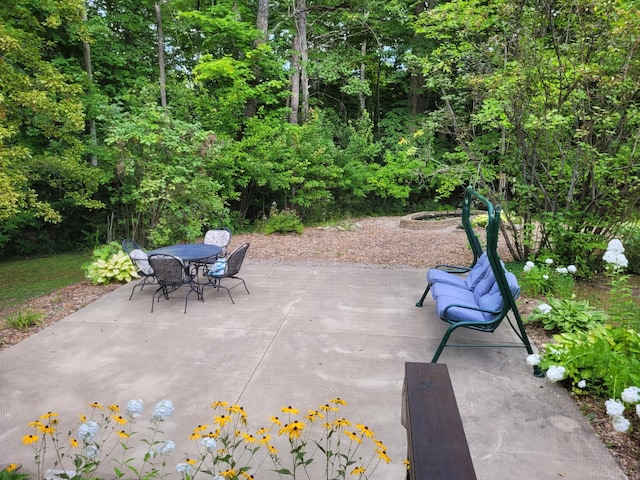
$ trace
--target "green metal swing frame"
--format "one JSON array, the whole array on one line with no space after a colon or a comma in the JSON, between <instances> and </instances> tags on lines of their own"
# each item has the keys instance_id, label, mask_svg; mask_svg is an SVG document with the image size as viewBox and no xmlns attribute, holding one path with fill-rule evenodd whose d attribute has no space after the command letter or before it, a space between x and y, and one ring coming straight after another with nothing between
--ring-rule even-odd
<instances>
[{"instance_id":1,"label":"green metal swing frame","mask_svg":"<svg viewBox=\"0 0 640 480\"><path fill-rule=\"evenodd\" d=\"M482 253L479 242L469 221L469 214L471 206L474 200L482 202L487 208L488 219L486 249L487 257L499 288L503 301L502 309L498 311L484 311L493 315L489 321L456 321L447 318L447 310L454 307L469 308L463 305L450 305L443 312L442 319L449 324L432 359L431 363L436 364L445 347L476 347L525 348L528 354L532 354L533 350L527 334L514 297L511 292L502 264L497 252L497 247L500 229L501 206L494 207L490 201L475 191L472 187L468 186L465 193L463 211L463 225L474 254L473 266ZM505 318L522 344L497 344L493 343L471 344L448 343L451 333L460 328L465 328L490 333L494 332ZM544 374L537 364L534 368L534 375L540 377ZM428 286L426 291L418 305L420 306L430 286ZM467 213L465 222L465 208Z\"/></svg>"}]
</instances>

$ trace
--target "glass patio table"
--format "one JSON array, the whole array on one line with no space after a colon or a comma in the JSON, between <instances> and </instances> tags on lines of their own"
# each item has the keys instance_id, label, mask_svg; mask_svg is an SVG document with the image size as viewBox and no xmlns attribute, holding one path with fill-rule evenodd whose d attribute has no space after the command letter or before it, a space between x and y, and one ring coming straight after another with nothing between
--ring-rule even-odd
<instances>
[{"instance_id":1,"label":"glass patio table","mask_svg":"<svg viewBox=\"0 0 640 480\"><path fill-rule=\"evenodd\" d=\"M184 263L213 263L222 250L220 246L198 243L196 244L180 244L162 247L149 251L148 255L160 254L169 255L180 258Z\"/></svg>"}]
</instances>

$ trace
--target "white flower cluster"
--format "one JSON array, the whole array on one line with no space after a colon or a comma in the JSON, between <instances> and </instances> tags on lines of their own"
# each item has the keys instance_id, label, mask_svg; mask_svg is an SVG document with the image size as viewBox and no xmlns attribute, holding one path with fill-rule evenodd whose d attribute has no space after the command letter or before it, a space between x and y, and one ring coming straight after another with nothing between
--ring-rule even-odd
<instances>
[{"instance_id":1,"label":"white flower cluster","mask_svg":"<svg viewBox=\"0 0 640 480\"><path fill-rule=\"evenodd\" d=\"M603 260L613 268L617 270L618 269L625 269L628 265L628 261L626 257L623 252L625 251L622 242L618 239L612 239L608 244L606 252L603 256Z\"/></svg>"},{"instance_id":2,"label":"white flower cluster","mask_svg":"<svg viewBox=\"0 0 640 480\"><path fill-rule=\"evenodd\" d=\"M534 309L538 312L542 314L546 314L552 311L553 308L548 304L546 303L541 303Z\"/></svg>"},{"instance_id":3,"label":"white flower cluster","mask_svg":"<svg viewBox=\"0 0 640 480\"><path fill-rule=\"evenodd\" d=\"M160 401L155 405L153 413L151 419L152 422L158 422L165 421L171 417L175 410L174 406L172 401L164 399Z\"/></svg>"},{"instance_id":4,"label":"white flower cluster","mask_svg":"<svg viewBox=\"0 0 640 480\"><path fill-rule=\"evenodd\" d=\"M559 381L564 379L566 371L565 367L561 366L550 366L546 372L546 376L550 381L555 382Z\"/></svg>"},{"instance_id":5,"label":"white flower cluster","mask_svg":"<svg viewBox=\"0 0 640 480\"><path fill-rule=\"evenodd\" d=\"M577 271L577 267L574 265L569 265L566 267L557 267L555 272L562 274L575 274ZM537 267L533 261L527 261L523 268L524 273L529 273L533 268ZM554 262L552 258L547 258L544 263L550 267Z\"/></svg>"},{"instance_id":6,"label":"white flower cluster","mask_svg":"<svg viewBox=\"0 0 640 480\"><path fill-rule=\"evenodd\" d=\"M630 386L621 392L621 400L610 399L605 402L606 412L611 418L614 430L623 433L628 431L630 427L630 422L623 414L625 410L625 403L630 404L635 404L636 413L640 418L640 388L635 386Z\"/></svg>"}]
</instances>

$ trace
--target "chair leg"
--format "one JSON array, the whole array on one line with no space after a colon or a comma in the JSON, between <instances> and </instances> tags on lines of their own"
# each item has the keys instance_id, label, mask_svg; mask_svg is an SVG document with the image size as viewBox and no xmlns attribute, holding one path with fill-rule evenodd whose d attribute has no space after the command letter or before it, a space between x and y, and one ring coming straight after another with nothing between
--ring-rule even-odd
<instances>
[{"instance_id":1,"label":"chair leg","mask_svg":"<svg viewBox=\"0 0 640 480\"><path fill-rule=\"evenodd\" d=\"M424 292L419 300L416 304L416 307L422 307L423 305L423 303L432 285L432 284L429 283L426 288Z\"/></svg>"}]
</instances>

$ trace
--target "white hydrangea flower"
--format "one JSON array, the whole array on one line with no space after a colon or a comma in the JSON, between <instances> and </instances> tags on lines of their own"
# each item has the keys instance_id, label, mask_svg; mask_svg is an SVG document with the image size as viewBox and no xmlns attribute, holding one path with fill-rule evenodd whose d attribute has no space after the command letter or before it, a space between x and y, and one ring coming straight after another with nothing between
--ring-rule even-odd
<instances>
[{"instance_id":1,"label":"white hydrangea flower","mask_svg":"<svg viewBox=\"0 0 640 480\"><path fill-rule=\"evenodd\" d=\"M545 303L542 303L538 305L535 310L543 314L546 314L552 311L552 307L549 305Z\"/></svg>"},{"instance_id":2,"label":"white hydrangea flower","mask_svg":"<svg viewBox=\"0 0 640 480\"><path fill-rule=\"evenodd\" d=\"M567 266L567 271L572 274L577 272L577 268L574 264Z\"/></svg>"},{"instance_id":3,"label":"white hydrangea flower","mask_svg":"<svg viewBox=\"0 0 640 480\"><path fill-rule=\"evenodd\" d=\"M162 446L158 448L157 453L159 455L167 455L171 453L175 448L175 444L174 442L169 440L169 441L164 442Z\"/></svg>"},{"instance_id":4,"label":"white hydrangea flower","mask_svg":"<svg viewBox=\"0 0 640 480\"><path fill-rule=\"evenodd\" d=\"M163 399L156 404L150 421L154 422L165 421L171 417L175 410L172 400Z\"/></svg>"},{"instance_id":5,"label":"white hydrangea flower","mask_svg":"<svg viewBox=\"0 0 640 480\"><path fill-rule=\"evenodd\" d=\"M620 268L626 268L628 265L628 260L623 253L606 251L603 256L603 260L608 263L614 266Z\"/></svg>"},{"instance_id":6,"label":"white hydrangea flower","mask_svg":"<svg viewBox=\"0 0 640 480\"><path fill-rule=\"evenodd\" d=\"M614 399L610 399L605 402L606 412L609 415L613 417L622 415L626 407L619 401Z\"/></svg>"},{"instance_id":7,"label":"white hydrangea flower","mask_svg":"<svg viewBox=\"0 0 640 480\"><path fill-rule=\"evenodd\" d=\"M142 415L143 409L143 401L139 399L133 399L126 403L125 410L126 414L133 419L137 419Z\"/></svg>"},{"instance_id":8,"label":"white hydrangea flower","mask_svg":"<svg viewBox=\"0 0 640 480\"><path fill-rule=\"evenodd\" d=\"M552 265L554 263L553 259L549 258L548 257L545 261L546 264L548 265Z\"/></svg>"},{"instance_id":9,"label":"white hydrangea flower","mask_svg":"<svg viewBox=\"0 0 640 480\"><path fill-rule=\"evenodd\" d=\"M537 353L533 353L533 354L528 355L526 359L527 364L530 365L534 366L539 365L539 364L541 360L541 356Z\"/></svg>"},{"instance_id":10,"label":"white hydrangea flower","mask_svg":"<svg viewBox=\"0 0 640 480\"><path fill-rule=\"evenodd\" d=\"M612 417L612 421L613 427L617 432L624 433L628 431L630 427L630 422L624 416L620 415L617 415Z\"/></svg>"},{"instance_id":11,"label":"white hydrangea flower","mask_svg":"<svg viewBox=\"0 0 640 480\"><path fill-rule=\"evenodd\" d=\"M204 437L201 442L204 448L210 451L216 451L217 447L217 444L214 438L210 437Z\"/></svg>"},{"instance_id":12,"label":"white hydrangea flower","mask_svg":"<svg viewBox=\"0 0 640 480\"><path fill-rule=\"evenodd\" d=\"M99 432L100 427L98 423L94 421L87 421L83 423L78 427L78 437L85 443L89 443L95 439Z\"/></svg>"},{"instance_id":13,"label":"white hydrangea flower","mask_svg":"<svg viewBox=\"0 0 640 480\"><path fill-rule=\"evenodd\" d=\"M579 381L577 385L579 387L577 388L583 389L585 388L587 384L586 380L583 379Z\"/></svg>"},{"instance_id":14,"label":"white hydrangea flower","mask_svg":"<svg viewBox=\"0 0 640 480\"><path fill-rule=\"evenodd\" d=\"M530 261L527 261L523 269L524 272L527 273L532 269L536 266L535 265L534 262Z\"/></svg>"},{"instance_id":15,"label":"white hydrangea flower","mask_svg":"<svg viewBox=\"0 0 640 480\"><path fill-rule=\"evenodd\" d=\"M545 280L548 280L549 279L549 275L545 274L541 277Z\"/></svg>"},{"instance_id":16,"label":"white hydrangea flower","mask_svg":"<svg viewBox=\"0 0 640 480\"><path fill-rule=\"evenodd\" d=\"M640 404L637 404L636 407L636 413L638 416L639 418L640 416Z\"/></svg>"},{"instance_id":17,"label":"white hydrangea flower","mask_svg":"<svg viewBox=\"0 0 640 480\"><path fill-rule=\"evenodd\" d=\"M608 242L607 251L609 251L615 253L622 253L626 250L625 249L622 243L619 239L615 238Z\"/></svg>"},{"instance_id":18,"label":"white hydrangea flower","mask_svg":"<svg viewBox=\"0 0 640 480\"><path fill-rule=\"evenodd\" d=\"M556 267L556 272L560 274L568 274L569 272L567 267L558 267L557 269Z\"/></svg>"},{"instance_id":19,"label":"white hydrangea flower","mask_svg":"<svg viewBox=\"0 0 640 480\"><path fill-rule=\"evenodd\" d=\"M622 391L621 398L624 402L635 404L640 402L640 388L635 386L631 386Z\"/></svg>"},{"instance_id":20,"label":"white hydrangea flower","mask_svg":"<svg viewBox=\"0 0 640 480\"><path fill-rule=\"evenodd\" d=\"M176 466L176 470L177 472L185 474L190 475L192 471L192 469L191 465L185 462L181 462L183 463L178 463Z\"/></svg>"},{"instance_id":21,"label":"white hydrangea flower","mask_svg":"<svg viewBox=\"0 0 640 480\"><path fill-rule=\"evenodd\" d=\"M547 378L553 382L559 381L563 379L565 375L565 368L562 366L550 366L546 373Z\"/></svg>"}]
</instances>

